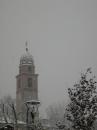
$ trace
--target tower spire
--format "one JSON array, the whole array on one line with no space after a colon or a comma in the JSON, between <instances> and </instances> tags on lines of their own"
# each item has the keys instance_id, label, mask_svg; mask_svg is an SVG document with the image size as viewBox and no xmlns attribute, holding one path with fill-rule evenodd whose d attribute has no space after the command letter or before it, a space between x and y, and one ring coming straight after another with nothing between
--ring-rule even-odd
<instances>
[{"instance_id":1,"label":"tower spire","mask_svg":"<svg viewBox=\"0 0 97 130\"><path fill-rule=\"evenodd\" d=\"M26 48L26 52L28 52L28 45L27 40L25 44Z\"/></svg>"}]
</instances>

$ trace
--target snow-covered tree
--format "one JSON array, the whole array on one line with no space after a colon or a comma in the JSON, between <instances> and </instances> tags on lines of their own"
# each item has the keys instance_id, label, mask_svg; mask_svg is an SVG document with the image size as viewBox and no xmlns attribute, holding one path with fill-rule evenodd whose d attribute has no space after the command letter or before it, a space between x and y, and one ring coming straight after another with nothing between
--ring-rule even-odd
<instances>
[{"instance_id":1,"label":"snow-covered tree","mask_svg":"<svg viewBox=\"0 0 97 130\"><path fill-rule=\"evenodd\" d=\"M70 102L67 107L67 113L68 111L67 118L68 120L72 122L72 127L76 130L92 130L93 128L94 123L97 117L97 90L96 86L95 75L94 77L91 71L91 68L88 68L86 72L87 73L83 73L82 72L81 77L78 83L75 83L73 88L69 88L68 91L69 96L70 100Z\"/></svg>"}]
</instances>

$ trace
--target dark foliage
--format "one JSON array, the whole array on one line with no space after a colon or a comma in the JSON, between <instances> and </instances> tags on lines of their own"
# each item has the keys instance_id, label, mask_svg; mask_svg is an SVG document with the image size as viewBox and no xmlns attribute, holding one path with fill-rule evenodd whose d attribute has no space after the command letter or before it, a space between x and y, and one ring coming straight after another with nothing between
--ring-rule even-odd
<instances>
[{"instance_id":1,"label":"dark foliage","mask_svg":"<svg viewBox=\"0 0 97 130\"><path fill-rule=\"evenodd\" d=\"M68 104L67 111L68 115L67 113L67 119L72 122L72 127L76 130L92 130L93 128L94 123L97 117L97 91L96 93L97 88L96 87L95 76L92 76L91 68L90 68L88 69L87 69L86 73L83 73L81 74L81 78L79 82L74 85L73 89L69 88L68 91L69 96L70 100L70 103Z\"/></svg>"}]
</instances>

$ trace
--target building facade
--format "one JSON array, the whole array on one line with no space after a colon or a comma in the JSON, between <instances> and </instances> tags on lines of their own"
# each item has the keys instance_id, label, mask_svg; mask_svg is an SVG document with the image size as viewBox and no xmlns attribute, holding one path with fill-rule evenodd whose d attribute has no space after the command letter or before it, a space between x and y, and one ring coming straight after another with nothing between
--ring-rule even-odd
<instances>
[{"instance_id":1,"label":"building facade","mask_svg":"<svg viewBox=\"0 0 97 130\"><path fill-rule=\"evenodd\" d=\"M35 73L35 68L34 61L32 56L29 52L27 47L26 46L26 51L24 55L21 56L20 60L19 69L19 73L16 77L16 109L19 119L19 120L24 121L26 121L27 115L27 109L26 102L33 100L38 101L38 74Z\"/></svg>"}]
</instances>

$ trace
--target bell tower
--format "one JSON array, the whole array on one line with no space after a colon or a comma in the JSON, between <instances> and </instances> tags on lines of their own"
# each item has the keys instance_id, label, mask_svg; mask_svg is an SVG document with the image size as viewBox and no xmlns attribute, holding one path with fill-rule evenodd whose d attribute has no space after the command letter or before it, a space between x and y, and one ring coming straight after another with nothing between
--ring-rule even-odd
<instances>
[{"instance_id":1,"label":"bell tower","mask_svg":"<svg viewBox=\"0 0 97 130\"><path fill-rule=\"evenodd\" d=\"M34 100L38 101L38 74L35 73L35 68L34 61L32 56L29 52L27 45L27 41L26 44L26 50L25 54L21 56L20 60L19 69L19 73L16 77L16 110L19 116L19 119L23 121L27 120L26 119L26 109L25 102L32 100Z\"/></svg>"}]
</instances>

